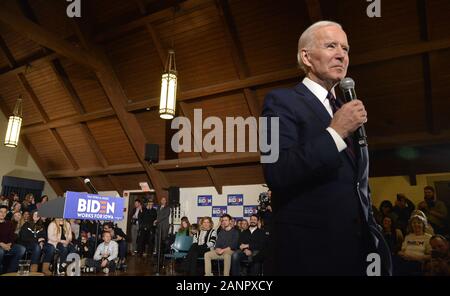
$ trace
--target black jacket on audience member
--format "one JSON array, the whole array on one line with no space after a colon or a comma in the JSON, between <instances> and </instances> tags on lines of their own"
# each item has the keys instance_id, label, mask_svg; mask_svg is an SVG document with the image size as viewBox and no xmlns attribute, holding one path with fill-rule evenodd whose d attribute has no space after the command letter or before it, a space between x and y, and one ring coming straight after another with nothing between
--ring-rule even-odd
<instances>
[{"instance_id":1,"label":"black jacket on audience member","mask_svg":"<svg viewBox=\"0 0 450 296\"><path fill-rule=\"evenodd\" d=\"M153 224L157 217L157 213L156 209L152 208L153 209L147 209L145 208L139 215L138 217L139 225L140 228L147 228L149 229L153 227Z\"/></svg>"},{"instance_id":2,"label":"black jacket on audience member","mask_svg":"<svg viewBox=\"0 0 450 296\"><path fill-rule=\"evenodd\" d=\"M28 246L34 243L37 243L40 238L47 240L47 234L46 230L43 225L43 223L39 224L29 223L31 222L26 222L22 227L20 230L19 234L18 243L24 246Z\"/></svg>"},{"instance_id":3,"label":"black jacket on audience member","mask_svg":"<svg viewBox=\"0 0 450 296\"><path fill-rule=\"evenodd\" d=\"M249 244L249 249L252 251L258 251L262 250L264 245L265 239L265 232L261 229L257 228L257 229L253 231L253 233L248 229L245 230L239 234L239 241L238 245L245 244Z\"/></svg>"}]
</instances>

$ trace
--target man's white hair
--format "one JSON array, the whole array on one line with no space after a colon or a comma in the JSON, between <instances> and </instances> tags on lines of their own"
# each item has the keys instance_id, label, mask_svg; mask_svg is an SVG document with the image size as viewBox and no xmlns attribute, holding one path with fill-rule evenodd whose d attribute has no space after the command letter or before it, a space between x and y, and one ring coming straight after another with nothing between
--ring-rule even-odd
<instances>
[{"instance_id":1,"label":"man's white hair","mask_svg":"<svg viewBox=\"0 0 450 296\"><path fill-rule=\"evenodd\" d=\"M301 35L298 42L297 60L299 65L302 70L306 73L307 68L305 64L303 62L301 58L301 49L310 47L312 42L313 42L314 36L315 31L321 28L330 26L334 26L338 27L342 30L342 26L339 23L331 21L318 21L307 28Z\"/></svg>"}]
</instances>

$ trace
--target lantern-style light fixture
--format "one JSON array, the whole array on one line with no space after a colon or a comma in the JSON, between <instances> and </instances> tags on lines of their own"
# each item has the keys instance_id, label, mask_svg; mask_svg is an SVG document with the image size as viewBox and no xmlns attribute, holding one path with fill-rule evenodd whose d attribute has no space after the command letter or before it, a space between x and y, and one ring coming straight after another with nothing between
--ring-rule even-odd
<instances>
[{"instance_id":1,"label":"lantern-style light fixture","mask_svg":"<svg viewBox=\"0 0 450 296\"><path fill-rule=\"evenodd\" d=\"M161 119L171 119L175 116L176 102L177 80L177 73L175 61L175 52L172 48L168 52L168 54L165 66L165 70L162 75L161 90L159 112Z\"/></svg>"},{"instance_id":2,"label":"lantern-style light fixture","mask_svg":"<svg viewBox=\"0 0 450 296\"><path fill-rule=\"evenodd\" d=\"M22 98L20 95L18 99L17 99L13 113L13 115L9 117L8 124L6 132L5 140L4 141L4 145L8 147L17 147L19 139L21 126L22 124Z\"/></svg>"}]
</instances>

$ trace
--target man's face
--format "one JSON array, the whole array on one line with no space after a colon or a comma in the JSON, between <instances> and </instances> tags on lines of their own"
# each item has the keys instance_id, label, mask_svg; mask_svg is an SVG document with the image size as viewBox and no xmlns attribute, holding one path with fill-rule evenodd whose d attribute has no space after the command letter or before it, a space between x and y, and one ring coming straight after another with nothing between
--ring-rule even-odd
<instances>
[{"instance_id":1,"label":"man's face","mask_svg":"<svg viewBox=\"0 0 450 296\"><path fill-rule=\"evenodd\" d=\"M434 200L434 192L432 190L426 189L424 191L424 196L425 200Z\"/></svg>"},{"instance_id":2,"label":"man's face","mask_svg":"<svg viewBox=\"0 0 450 296\"><path fill-rule=\"evenodd\" d=\"M136 201L134 204L135 208L138 208L140 205L140 203Z\"/></svg>"},{"instance_id":3,"label":"man's face","mask_svg":"<svg viewBox=\"0 0 450 296\"><path fill-rule=\"evenodd\" d=\"M7 209L3 208L1 208L0 211L0 220L4 220L6 216L7 212Z\"/></svg>"},{"instance_id":4,"label":"man's face","mask_svg":"<svg viewBox=\"0 0 450 296\"><path fill-rule=\"evenodd\" d=\"M449 250L449 246L448 242L443 241L441 238L436 238L432 240L431 239L430 244L431 246L433 251L435 251L440 254L442 255L446 255L447 254Z\"/></svg>"},{"instance_id":5,"label":"man's face","mask_svg":"<svg viewBox=\"0 0 450 296\"><path fill-rule=\"evenodd\" d=\"M231 222L229 218L227 217L223 217L222 220L221 224L223 228L226 228L230 226L230 222Z\"/></svg>"},{"instance_id":6,"label":"man's face","mask_svg":"<svg viewBox=\"0 0 450 296\"><path fill-rule=\"evenodd\" d=\"M257 224L258 220L255 216L251 216L253 217L250 217L250 227L257 227Z\"/></svg>"},{"instance_id":7,"label":"man's face","mask_svg":"<svg viewBox=\"0 0 450 296\"><path fill-rule=\"evenodd\" d=\"M243 220L242 223L242 230L244 230L248 229L249 225L247 220Z\"/></svg>"},{"instance_id":8,"label":"man's face","mask_svg":"<svg viewBox=\"0 0 450 296\"><path fill-rule=\"evenodd\" d=\"M328 26L317 29L314 33L314 39L311 44L310 48L306 49L307 53L305 64L311 68L311 74L318 78L319 80L333 83L334 84L343 79L346 75L349 62L349 58L348 53L349 47L346 34L343 30L336 26Z\"/></svg>"}]
</instances>

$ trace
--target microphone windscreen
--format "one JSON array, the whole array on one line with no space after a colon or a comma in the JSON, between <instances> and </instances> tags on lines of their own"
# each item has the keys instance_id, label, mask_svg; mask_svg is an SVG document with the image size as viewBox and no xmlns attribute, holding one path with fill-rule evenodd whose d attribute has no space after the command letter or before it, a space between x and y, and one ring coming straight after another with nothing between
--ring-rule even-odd
<instances>
[{"instance_id":1,"label":"microphone windscreen","mask_svg":"<svg viewBox=\"0 0 450 296\"><path fill-rule=\"evenodd\" d=\"M354 89L355 87L355 83L353 79L349 77L345 77L347 78L342 79L340 83L340 87L342 91L343 90Z\"/></svg>"},{"instance_id":2,"label":"microphone windscreen","mask_svg":"<svg viewBox=\"0 0 450 296\"><path fill-rule=\"evenodd\" d=\"M85 180L84 178L84 182L85 184L90 183L90 179L86 178Z\"/></svg>"}]
</instances>

